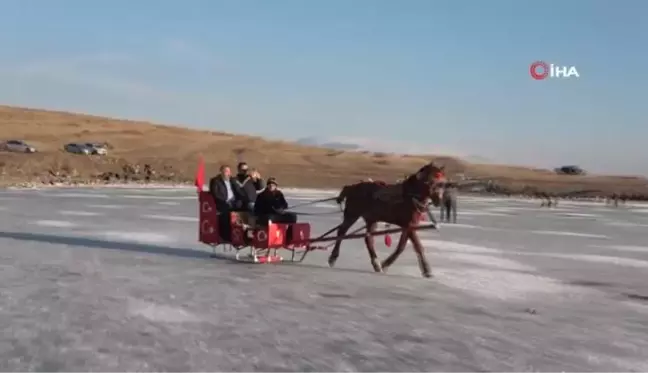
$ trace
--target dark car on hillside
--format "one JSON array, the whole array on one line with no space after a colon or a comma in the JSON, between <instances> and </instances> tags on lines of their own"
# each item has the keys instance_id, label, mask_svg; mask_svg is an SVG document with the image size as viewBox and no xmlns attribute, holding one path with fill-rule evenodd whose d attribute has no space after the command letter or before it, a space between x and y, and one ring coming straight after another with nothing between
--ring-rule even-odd
<instances>
[{"instance_id":1,"label":"dark car on hillside","mask_svg":"<svg viewBox=\"0 0 648 373\"><path fill-rule=\"evenodd\" d=\"M573 165L569 165L567 166L563 166L555 169L556 174L571 175L584 175L586 174L584 170L578 166Z\"/></svg>"}]
</instances>

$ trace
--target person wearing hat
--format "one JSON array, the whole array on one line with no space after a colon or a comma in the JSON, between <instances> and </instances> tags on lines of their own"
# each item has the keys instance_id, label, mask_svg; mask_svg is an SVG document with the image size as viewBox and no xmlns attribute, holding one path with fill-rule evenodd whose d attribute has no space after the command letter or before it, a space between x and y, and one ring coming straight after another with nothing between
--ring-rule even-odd
<instances>
[{"instance_id":1,"label":"person wearing hat","mask_svg":"<svg viewBox=\"0 0 648 373\"><path fill-rule=\"evenodd\" d=\"M278 189L278 185L276 179L272 177L266 181L266 187L257 197L254 207L254 212L256 216L257 225L267 225L269 220L279 223L284 223L289 224L297 222L297 216L293 212L284 211L288 209L288 204L282 192Z\"/></svg>"}]
</instances>

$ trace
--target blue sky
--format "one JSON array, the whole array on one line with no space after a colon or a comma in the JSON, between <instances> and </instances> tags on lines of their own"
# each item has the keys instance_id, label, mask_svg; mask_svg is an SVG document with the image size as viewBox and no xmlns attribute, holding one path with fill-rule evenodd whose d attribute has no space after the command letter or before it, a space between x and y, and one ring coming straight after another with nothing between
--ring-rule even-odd
<instances>
[{"instance_id":1,"label":"blue sky","mask_svg":"<svg viewBox=\"0 0 648 373\"><path fill-rule=\"evenodd\" d=\"M492 161L549 167L575 163L595 172L648 174L648 139L646 98L648 55L648 2L637 0L490 1L466 0L324 0L204 0L122 0L100 1L58 0L3 0L0 15L0 103L93 113L289 139L311 136L350 140L394 150L486 157ZM527 72L531 61L540 60L577 67L580 78L533 81Z\"/></svg>"}]
</instances>

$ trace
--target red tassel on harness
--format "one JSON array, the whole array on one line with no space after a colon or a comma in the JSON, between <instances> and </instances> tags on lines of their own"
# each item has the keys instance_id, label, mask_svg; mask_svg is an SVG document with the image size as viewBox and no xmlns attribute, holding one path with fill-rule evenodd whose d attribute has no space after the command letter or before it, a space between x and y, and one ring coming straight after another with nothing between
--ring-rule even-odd
<instances>
[{"instance_id":1,"label":"red tassel on harness","mask_svg":"<svg viewBox=\"0 0 648 373\"><path fill-rule=\"evenodd\" d=\"M388 234L387 233L384 237L384 242L387 247L391 247L392 241L391 236Z\"/></svg>"}]
</instances>

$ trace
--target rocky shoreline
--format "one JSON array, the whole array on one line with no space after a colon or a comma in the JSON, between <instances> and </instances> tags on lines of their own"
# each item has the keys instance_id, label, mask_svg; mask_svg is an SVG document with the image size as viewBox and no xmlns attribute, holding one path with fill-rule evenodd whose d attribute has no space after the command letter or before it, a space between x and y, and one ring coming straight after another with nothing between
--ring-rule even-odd
<instances>
[{"instance_id":1,"label":"rocky shoreline","mask_svg":"<svg viewBox=\"0 0 648 373\"><path fill-rule=\"evenodd\" d=\"M0 187L7 187L27 189L32 189L48 187L95 187L108 186L115 187L119 186L142 187L153 185L171 187L188 187L193 185L193 177L175 170L179 169L166 164L156 165L149 163L135 163L125 162L117 167L113 167L113 171L99 171L82 173L70 165L63 167L52 167L37 173L31 173L31 177L24 175L4 173L0 174ZM569 191L549 191L530 185L519 185L515 187L510 183L500 182L493 180L466 180L467 184L459 186L462 194L494 196L518 196L542 199L603 199L625 201L648 201L648 193L618 193L593 189L575 188ZM302 187L297 183L291 186ZM287 179L287 184L291 184Z\"/></svg>"},{"instance_id":2,"label":"rocky shoreline","mask_svg":"<svg viewBox=\"0 0 648 373\"><path fill-rule=\"evenodd\" d=\"M148 180L133 180L117 182L113 180L101 180L94 179L90 180L77 180L40 182L28 181L0 184L0 188L15 189L33 189L56 188L64 189L67 188L122 188L126 189L130 188L173 189L185 189L192 190L194 187L193 181ZM627 201L637 201L641 202L648 201L648 197L642 196L613 195L609 196L605 195L565 195L541 193L536 192L518 193L508 192L500 187L492 190L482 190L478 191L470 190L462 190L461 194L465 195L476 196L504 197L513 198L534 199L546 201L551 200L570 200L577 201L612 202L616 199L619 202L623 203ZM294 189L304 189L291 186L282 187L287 190ZM336 189L325 188L332 193L337 193Z\"/></svg>"}]
</instances>

